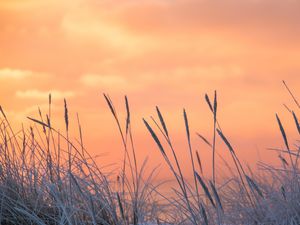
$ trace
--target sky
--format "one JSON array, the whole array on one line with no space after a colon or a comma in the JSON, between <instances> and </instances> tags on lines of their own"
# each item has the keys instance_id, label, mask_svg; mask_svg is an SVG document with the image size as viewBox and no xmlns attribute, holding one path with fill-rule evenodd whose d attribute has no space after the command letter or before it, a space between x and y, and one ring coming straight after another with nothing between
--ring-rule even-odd
<instances>
[{"instance_id":1,"label":"sky","mask_svg":"<svg viewBox=\"0 0 300 225\"><path fill-rule=\"evenodd\" d=\"M77 136L76 113L79 113L83 129L84 143L92 155L101 155L98 161L104 165L118 163L122 158L121 140L115 124L101 93L108 93L118 109L121 117L125 115L124 95L128 95L133 119L133 130L138 158L141 162L148 155L151 167L164 164L158 150L142 122L143 117L149 120L151 115L155 116L155 105L159 106L165 117L182 163L189 159L182 112L183 107L187 110L194 148L199 150L209 173L211 152L196 136L195 131L212 140L212 116L204 99L205 92L213 96L214 89L218 91L219 120L223 130L236 149L243 162L253 165L259 160L278 162L277 155L265 149L269 147L283 147L274 113L279 113L291 139L297 136L292 120L283 103L296 110L295 105L282 84L284 79L297 96L300 85L300 2L295 0L247 0L243 1L235 0L129 0L125 1L85 0L0 0L0 105L4 108L15 127L32 124L25 117L30 116L38 118L37 107L47 114L48 94L52 94L56 127L63 127L63 98L67 99L74 136ZM226 148L219 140L217 147L220 153L226 155Z\"/></svg>"}]
</instances>

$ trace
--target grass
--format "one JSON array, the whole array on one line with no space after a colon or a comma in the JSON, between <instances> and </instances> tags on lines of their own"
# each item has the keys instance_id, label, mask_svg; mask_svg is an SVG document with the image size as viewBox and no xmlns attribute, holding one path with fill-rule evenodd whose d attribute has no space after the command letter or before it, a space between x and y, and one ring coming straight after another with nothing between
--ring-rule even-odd
<instances>
[{"instance_id":1,"label":"grass","mask_svg":"<svg viewBox=\"0 0 300 225\"><path fill-rule=\"evenodd\" d=\"M212 177L204 176L202 168L202 156L193 148L187 110L183 109L183 122L185 126L188 147L187 152L190 159L192 183L184 175L167 124L160 109L156 107L157 118L143 119L145 126L173 175L177 185L169 188L174 192L172 196L166 197L159 190L154 179L157 172L154 168L149 175L145 175L146 162L137 162L131 123L131 115L128 97L124 99L126 117L125 121L120 120L114 105L108 94L103 95L116 123L123 147L124 156L120 172L103 173L84 146L80 121L77 115L79 138L74 141L69 136L68 102L64 100L65 120L65 131L62 132L52 127L51 108L51 95L49 95L49 110L45 116L39 109L39 118L27 118L32 121L32 127L14 131L4 111L0 106L0 224L46 224L52 225L109 224L116 225L159 224L226 225L245 224L300 225L300 192L299 159L300 151L299 140L294 143L290 142L280 117L276 114L274 120L282 137L284 149L271 149L278 154L278 159L282 165L278 167L259 162L260 173L254 173L239 160L237 151L221 128L217 112L217 92L216 91L212 102L207 93L204 97L212 114L212 143L200 133L195 133L212 151ZM289 108L291 123L295 123L295 129L300 136L300 128L297 114L300 108L297 99L285 82L282 82L295 103L295 111ZM229 163L219 155L216 146L216 140L222 140L233 162L233 168L229 168ZM217 156L221 159L231 172L227 178L219 179L216 163Z\"/></svg>"}]
</instances>

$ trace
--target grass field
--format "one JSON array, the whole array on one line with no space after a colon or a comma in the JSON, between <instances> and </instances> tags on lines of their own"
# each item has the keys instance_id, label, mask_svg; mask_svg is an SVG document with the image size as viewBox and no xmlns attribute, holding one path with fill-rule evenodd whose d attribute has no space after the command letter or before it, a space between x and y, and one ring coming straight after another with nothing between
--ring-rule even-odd
<instances>
[{"instance_id":1,"label":"grass field","mask_svg":"<svg viewBox=\"0 0 300 225\"><path fill-rule=\"evenodd\" d=\"M205 96L205 100L212 114L213 138L211 142L200 134L197 134L212 151L212 177L203 176L201 155L192 148L188 116L184 110L183 115L186 131L192 176L191 182L184 176L165 121L160 109L156 107L157 117L151 117L152 121L143 119L144 124L173 175L177 185L169 189L174 193L170 198L163 195L154 181L155 168L150 175L145 175L145 163L136 161L136 153L131 130L131 113L127 97L125 97L126 121L121 121L109 96L105 94L104 98L115 120L124 148L124 159L117 179L113 179L113 173L103 173L83 144L81 126L78 118L79 137L73 143L69 137L69 123L67 102L65 100L65 131L62 132L51 126L51 96L49 96L49 111L47 115L39 112L40 118L27 118L33 122L31 127L15 132L1 107L0 135L0 224L47 224L52 225L107 224L118 225L141 224L189 224L198 225L261 224L296 225L300 224L300 211L299 140L290 143L280 118L277 114L273 121L277 123L285 148L275 149L282 166L277 167L259 162L260 173L253 172L242 164L237 156L238 149L234 149L220 126L221 121L218 120L218 101L216 91L213 97ZM216 139L223 140L233 161L231 176L223 180L217 180L215 162L219 156L216 151ZM284 82L285 87L296 104L289 109L291 123L295 124L295 129L300 135L300 125L297 117L300 107L296 98Z\"/></svg>"}]
</instances>

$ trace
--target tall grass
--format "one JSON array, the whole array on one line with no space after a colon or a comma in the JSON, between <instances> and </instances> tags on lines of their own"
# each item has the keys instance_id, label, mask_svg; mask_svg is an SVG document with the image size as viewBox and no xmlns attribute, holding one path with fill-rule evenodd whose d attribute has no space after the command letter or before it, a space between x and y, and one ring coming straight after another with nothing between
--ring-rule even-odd
<instances>
[{"instance_id":1,"label":"tall grass","mask_svg":"<svg viewBox=\"0 0 300 225\"><path fill-rule=\"evenodd\" d=\"M250 169L246 170L240 161L237 152L224 133L217 118L217 94L215 91L213 104L206 93L205 98L209 108L213 115L213 139L212 144L207 139L197 132L197 134L212 150L212 179L204 177L199 152L191 152L190 133L187 117L185 110L183 118L186 128L187 138L189 143L188 148L191 159L191 168L193 172L192 176L197 180L202 190L199 198L199 189L197 183L189 183L188 179L182 175L182 169L178 162L178 158L167 132L167 126L157 106L158 117L160 124L151 117L154 122L154 126L144 119L146 127L156 143L166 162L173 173L179 188L174 191L175 199L170 199L169 202L177 211L182 213L182 223L187 224L258 224L300 224L300 212L299 165L298 161L300 152L299 139L294 144L292 148L289 143L288 138L283 125L278 115L276 113L276 119L285 147L284 149L276 149L283 163L281 168L277 168L271 165L267 165L260 162L259 165L261 172L254 175ZM232 172L230 178L217 182L216 177L215 157L219 156L224 160L221 156L217 154L216 143L216 137L224 142L232 159L236 172ZM299 135L299 122L295 111L291 110L287 107L291 114L291 118L295 124L296 129ZM299 111L300 107L296 98L285 82L282 82L295 103L296 108L295 110ZM163 146L159 136L160 132L162 137L167 140L168 146ZM198 171L195 169L193 157L195 153L199 167ZM167 152L169 146L171 150L171 154ZM289 157L289 162L284 158ZM226 161L224 165L229 165ZM176 163L172 164L172 160ZM153 128L156 127L157 131Z\"/></svg>"},{"instance_id":2,"label":"tall grass","mask_svg":"<svg viewBox=\"0 0 300 225\"><path fill-rule=\"evenodd\" d=\"M79 141L72 142L69 136L69 122L67 102L64 100L65 116L65 130L64 134L51 126L51 96L49 96L49 111L45 119L39 109L39 119L27 118L33 122L31 128L14 132L4 111L0 108L1 113L0 134L0 224L66 224L70 225L77 224L113 224L117 225L136 224L151 221L159 220L159 211L162 207L158 205L153 186L151 181L155 170L148 177L144 176L145 167L146 163L141 164L138 169L134 151L134 163L124 164L121 174L104 174L86 149L83 144L81 125L78 117ZM133 149L131 126L128 118L126 124L126 137L122 136L127 159L132 160L128 153L127 134ZM125 170L129 166L132 171L132 177L126 175ZM128 109L128 102L126 98L126 104Z\"/></svg>"},{"instance_id":3,"label":"tall grass","mask_svg":"<svg viewBox=\"0 0 300 225\"><path fill-rule=\"evenodd\" d=\"M185 127L188 153L192 173L187 176L183 173L183 169L166 121L160 109L156 107L157 118L143 119L144 126L156 144L161 155L173 175L178 186L169 187L173 192L172 196L166 196L160 192L154 179L156 172L154 168L147 177L145 172L147 161L138 162L131 123L132 117L128 99L125 95L124 103L125 121L121 119L110 97L104 93L104 98L116 124L123 147L120 152L124 157L118 172L104 173L85 148L80 120L77 113L78 140L70 137L71 123L67 101L64 99L64 114L65 128L63 132L52 126L51 108L52 100L49 94L49 109L46 115L38 109L38 118L28 118L32 123L32 127L14 131L4 111L0 106L0 224L66 224L70 225L91 224L133 225L142 224L190 224L194 225L265 224L300 224L300 194L299 161L300 150L299 141L291 142L280 116L276 114L274 120L278 125L278 131L282 138L283 148L274 148L282 165L277 167L260 162L258 164L260 171L255 173L241 163L238 152L226 134L221 128L218 118L218 106L217 91L214 92L213 102L207 94L203 96L212 114L212 141L198 133L194 134L201 139L212 152L212 177L207 176L202 169L203 159L200 152L195 150L187 111L184 108L182 122ZM298 117L300 107L297 99L287 84L283 82L284 86L296 105L290 108L286 106L290 114L291 122L295 124L295 130L300 136L300 129ZM221 179L215 163L219 157L231 172L229 177ZM227 162L218 152L222 146L215 146L218 140L223 142L228 154L233 163Z\"/></svg>"}]
</instances>

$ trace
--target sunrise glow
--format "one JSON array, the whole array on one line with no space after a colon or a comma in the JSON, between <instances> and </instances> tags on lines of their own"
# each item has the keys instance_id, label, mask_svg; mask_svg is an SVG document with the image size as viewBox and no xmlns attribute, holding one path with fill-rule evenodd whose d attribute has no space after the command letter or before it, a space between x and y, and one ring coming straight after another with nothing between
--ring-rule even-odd
<instances>
[{"instance_id":1,"label":"sunrise glow","mask_svg":"<svg viewBox=\"0 0 300 225\"><path fill-rule=\"evenodd\" d=\"M0 5L0 103L17 128L31 123L26 117L38 117L38 106L46 115L48 108L48 94L52 93L53 103L52 108L57 127L63 128L63 99L67 98L70 114L71 126L75 137L77 133L76 114L78 112L81 119L86 147L94 155L103 155L99 160L104 164L117 163L113 159L122 160L121 140L117 133L117 128L101 93L109 93L121 115L125 115L123 96L128 95L133 117L133 130L138 148L138 157L142 160L148 155L153 166L161 163L162 159L142 122L143 117L148 118L155 113L155 105L160 106L172 133L173 138L177 140L177 148L182 161L186 160L187 143L185 138L182 108L187 110L191 126L195 148L199 149L203 157L210 157L210 152L194 134L198 132L210 139L212 138L212 116L204 99L205 92L213 97L213 91L217 89L219 98L219 120L243 161L250 163L256 162L260 157L268 161L277 160L277 154L273 157L266 157L269 153L265 148L283 145L275 118L275 111L284 117L289 114L282 104L293 106L293 101L282 84L284 79L297 94L300 85L300 50L299 1L239 1L155 0L142 1L50 0L1 0ZM293 125L286 124L288 132L293 136L295 131ZM218 147L221 152L224 147L220 142Z\"/></svg>"}]
</instances>

